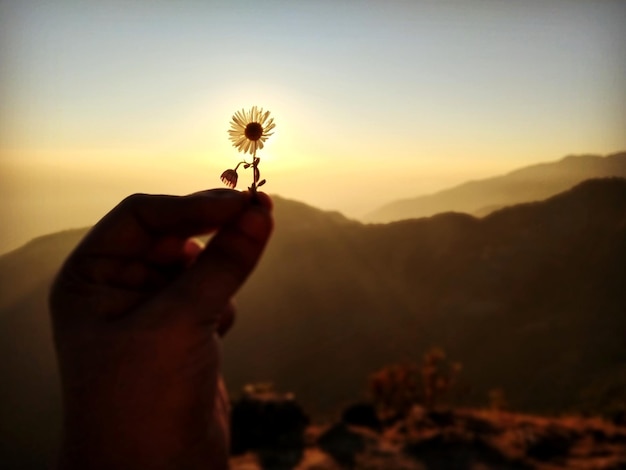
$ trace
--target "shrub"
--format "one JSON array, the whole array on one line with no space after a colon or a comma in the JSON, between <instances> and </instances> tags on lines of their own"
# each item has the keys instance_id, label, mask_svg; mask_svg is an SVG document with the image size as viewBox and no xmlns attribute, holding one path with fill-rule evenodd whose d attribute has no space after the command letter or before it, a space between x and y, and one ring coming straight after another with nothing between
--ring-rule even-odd
<instances>
[{"instance_id":1,"label":"shrub","mask_svg":"<svg viewBox=\"0 0 626 470\"><path fill-rule=\"evenodd\" d=\"M291 393L283 394L277 393L270 383L246 385L240 399L233 403L231 414L231 452L236 455L241 454L249 450L264 451L293 451L300 454L304 446L304 432L310 421L308 416L297 402ZM263 455L272 455L267 452Z\"/></svg>"},{"instance_id":2,"label":"shrub","mask_svg":"<svg viewBox=\"0 0 626 470\"><path fill-rule=\"evenodd\" d=\"M369 392L382 418L387 419L405 416L414 405L421 405L429 409L449 403L451 392L457 383L457 379L462 367L460 363L449 361L441 348L433 348L424 354L421 366L413 363L403 363L389 365L370 375L368 383Z\"/></svg>"}]
</instances>

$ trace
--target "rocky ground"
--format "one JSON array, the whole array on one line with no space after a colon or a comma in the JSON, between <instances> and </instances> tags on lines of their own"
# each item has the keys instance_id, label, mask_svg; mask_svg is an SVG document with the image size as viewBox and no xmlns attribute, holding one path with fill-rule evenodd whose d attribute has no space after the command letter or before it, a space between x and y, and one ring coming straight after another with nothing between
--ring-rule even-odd
<instances>
[{"instance_id":1,"label":"rocky ground","mask_svg":"<svg viewBox=\"0 0 626 470\"><path fill-rule=\"evenodd\" d=\"M252 443L239 447L239 455L232 457L231 468L238 470L274 469L279 470L336 470L343 469L378 470L455 470L520 469L554 470L561 469L584 470L609 470L626 469L626 422L611 422L597 418L568 417L554 418L532 416L499 411L486 411L465 409L429 411L416 406L406 418L385 425L379 422L368 405L357 405L345 412L340 422L332 425L310 425L295 411L295 402L293 410L281 416L292 416L282 423L296 423L292 430L272 440L266 432L263 445L256 446ZM273 423L273 433L281 426L281 419L270 418L266 408L262 414Z\"/></svg>"}]
</instances>

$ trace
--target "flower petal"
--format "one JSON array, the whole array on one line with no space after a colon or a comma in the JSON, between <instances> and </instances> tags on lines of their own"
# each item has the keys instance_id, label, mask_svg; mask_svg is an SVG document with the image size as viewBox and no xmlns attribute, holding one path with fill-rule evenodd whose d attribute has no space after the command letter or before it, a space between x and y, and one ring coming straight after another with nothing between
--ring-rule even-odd
<instances>
[{"instance_id":1,"label":"flower petal","mask_svg":"<svg viewBox=\"0 0 626 470\"><path fill-rule=\"evenodd\" d=\"M232 117L228 134L233 146L243 153L249 153L254 155L257 149L262 149L267 138L273 134L271 131L275 128L274 120L270 116L270 112L256 106L254 106L247 110L244 108L235 112ZM256 123L260 125L262 129L261 135L257 140L253 141L247 138L245 134L247 126L252 123Z\"/></svg>"}]
</instances>

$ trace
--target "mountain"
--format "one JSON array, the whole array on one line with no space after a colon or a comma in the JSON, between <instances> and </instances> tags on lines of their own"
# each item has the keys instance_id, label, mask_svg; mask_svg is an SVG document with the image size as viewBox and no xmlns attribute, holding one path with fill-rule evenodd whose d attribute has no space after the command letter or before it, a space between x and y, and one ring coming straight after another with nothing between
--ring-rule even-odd
<instances>
[{"instance_id":1,"label":"mountain","mask_svg":"<svg viewBox=\"0 0 626 470\"><path fill-rule=\"evenodd\" d=\"M590 180L547 200L504 208L481 219L458 213L444 213L433 217L382 224L366 225L290 200L275 198L276 232L259 267L238 296L238 324L224 341L225 376L233 392L247 383L273 381L277 389L292 391L312 414L328 413L364 394L367 375L383 366L400 361L418 361L431 346L442 346L451 358L463 362L462 378L473 387L468 400L485 404L488 390L501 387L514 410L548 412L588 409L594 411L622 405L626 391L626 268L626 178ZM40 238L0 258L0 354L5 360L0 362L0 462L22 462L21 468L41 468L54 454L58 444L60 413L58 382L45 299L54 272L85 231L71 231Z\"/></svg>"},{"instance_id":2,"label":"mountain","mask_svg":"<svg viewBox=\"0 0 626 470\"><path fill-rule=\"evenodd\" d=\"M60 388L47 308L47 295L52 278L69 252L85 234L86 230L74 230L37 238L21 248L0 257L0 358L0 411L0 461L8 468L49 468L52 455L56 452L61 430Z\"/></svg>"},{"instance_id":3,"label":"mountain","mask_svg":"<svg viewBox=\"0 0 626 470\"><path fill-rule=\"evenodd\" d=\"M566 190L587 179L609 177L626 177L626 151L604 157L587 155L566 157L559 161L534 165L517 170L505 175L476 181L471 181L452 188L428 195L391 202L375 210L364 217L366 222L387 222L412 218L427 217L438 213L452 211L468 213L477 216L483 216L505 206L526 202L541 200Z\"/></svg>"},{"instance_id":4,"label":"mountain","mask_svg":"<svg viewBox=\"0 0 626 470\"><path fill-rule=\"evenodd\" d=\"M381 225L364 225L318 213L291 201L276 201L278 230L261 266L239 296L239 324L225 342L226 371L234 389L249 381L274 380L282 389L294 391L308 409L321 410L349 401L364 390L365 377L374 369L398 360L417 360L429 346L440 346L464 365L464 376L482 398L490 388L503 387L512 406L525 411L561 411L603 401L597 394L626 395L626 315L626 180L622 179L591 180L548 200L502 209L480 220L466 214L451 213Z\"/></svg>"}]
</instances>

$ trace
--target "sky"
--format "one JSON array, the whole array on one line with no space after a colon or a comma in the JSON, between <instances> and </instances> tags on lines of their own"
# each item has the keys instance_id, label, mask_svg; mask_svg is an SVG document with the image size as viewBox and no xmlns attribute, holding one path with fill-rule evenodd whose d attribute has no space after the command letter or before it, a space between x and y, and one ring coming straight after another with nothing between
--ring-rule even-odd
<instances>
[{"instance_id":1,"label":"sky","mask_svg":"<svg viewBox=\"0 0 626 470\"><path fill-rule=\"evenodd\" d=\"M219 175L242 159L228 139L229 120L235 111L256 105L270 111L278 127L259 154L266 191L357 218L390 201L437 191L469 180L490 177L538 162L554 161L571 154L606 154L626 149L626 1L547 0L315 1L216 2L208 0L154 1L59 1L0 0L0 254L44 233L93 224L123 197L134 192L184 194L221 185ZM250 175L240 174L244 186Z\"/></svg>"}]
</instances>

